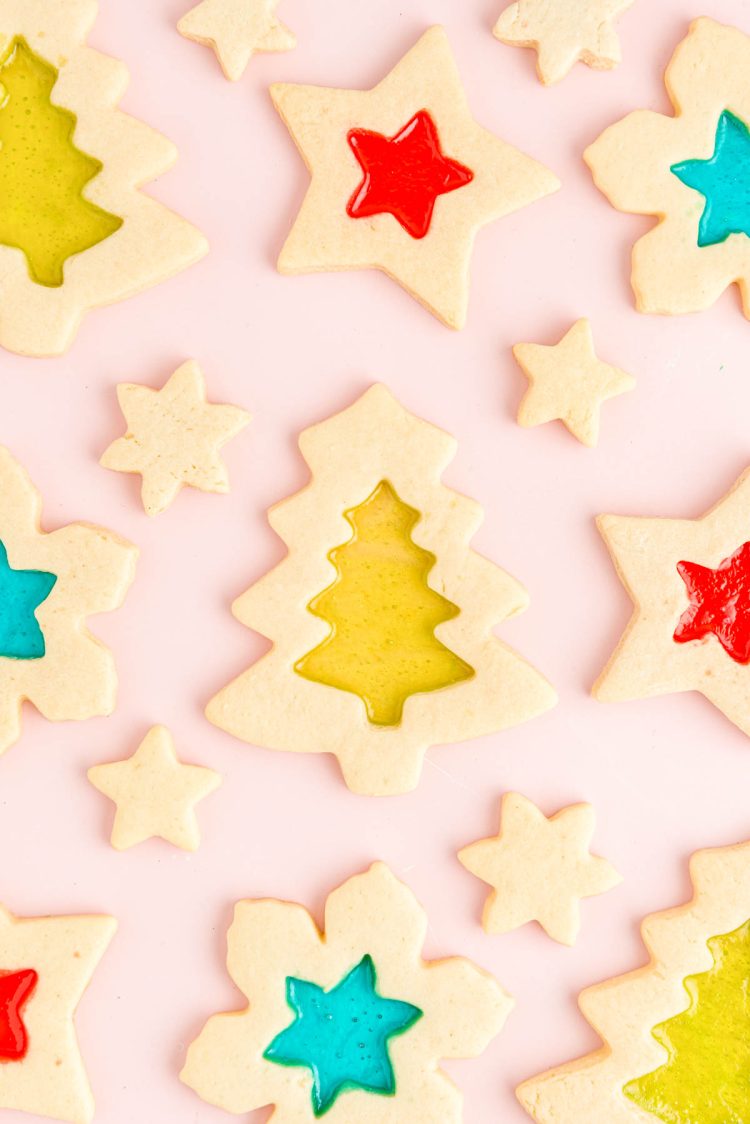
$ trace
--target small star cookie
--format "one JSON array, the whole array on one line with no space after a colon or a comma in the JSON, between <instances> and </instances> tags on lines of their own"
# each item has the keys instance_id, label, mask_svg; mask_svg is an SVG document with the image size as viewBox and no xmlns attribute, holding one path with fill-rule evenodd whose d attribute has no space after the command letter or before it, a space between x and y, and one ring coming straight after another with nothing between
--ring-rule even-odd
<instances>
[{"instance_id":1,"label":"small star cookie","mask_svg":"<svg viewBox=\"0 0 750 1124\"><path fill-rule=\"evenodd\" d=\"M580 927L579 899L600 894L620 883L621 877L607 860L589 853L589 844L594 832L595 820L593 808L586 804L570 805L548 819L528 798L510 792L503 797L501 808L501 831L499 835L467 846L457 856L466 869L493 887L484 909L483 926L487 933L503 934L536 920L551 938L566 945L574 945Z\"/></svg>"},{"instance_id":2,"label":"small star cookie","mask_svg":"<svg viewBox=\"0 0 750 1124\"><path fill-rule=\"evenodd\" d=\"M468 300L470 255L478 228L558 189L560 183L550 171L479 126L471 115L444 28L430 28L385 79L368 92L282 84L273 85L270 92L312 175L309 189L277 264L282 273L369 268L381 269L451 328L463 327Z\"/></svg>"},{"instance_id":3,"label":"small star cookie","mask_svg":"<svg viewBox=\"0 0 750 1124\"><path fill-rule=\"evenodd\" d=\"M203 0L178 21L178 30L184 37L213 48L226 77L233 81L241 78L254 52L280 52L293 49L296 45L295 36L276 18L275 11L279 0Z\"/></svg>"},{"instance_id":4,"label":"small star cookie","mask_svg":"<svg viewBox=\"0 0 750 1124\"><path fill-rule=\"evenodd\" d=\"M621 61L620 45L614 26L615 19L633 4L634 0L518 0L503 12L493 30L494 36L506 44L537 49L537 75L546 86L565 78L578 60L595 69L611 69Z\"/></svg>"},{"instance_id":5,"label":"small star cookie","mask_svg":"<svg viewBox=\"0 0 750 1124\"><path fill-rule=\"evenodd\" d=\"M161 513L171 504L183 486L190 486L207 492L226 493L229 489L227 472L218 450L250 422L250 415L238 406L210 404L206 400L205 380L196 361L188 361L176 370L160 390L136 384L120 384L117 389L119 404L128 425L128 432L109 446L100 459L102 466L117 471L141 474L142 478L142 499L145 510L150 517Z\"/></svg>"},{"instance_id":6,"label":"small star cookie","mask_svg":"<svg viewBox=\"0 0 750 1124\"><path fill-rule=\"evenodd\" d=\"M593 448L598 442L601 404L607 400L631 390L636 381L625 372L600 361L595 354L591 326L586 318L575 323L557 345L550 346L522 343L513 348L514 356L531 384L519 407L518 422L522 427L533 427L555 420L561 420L572 434L585 445Z\"/></svg>"},{"instance_id":7,"label":"small star cookie","mask_svg":"<svg viewBox=\"0 0 750 1124\"><path fill-rule=\"evenodd\" d=\"M158 837L184 850L195 851L200 843L200 835L194 806L221 785L221 776L208 768L182 764L177 758L171 733L164 727L156 726L151 729L133 756L126 760L92 767L88 771L88 779L98 790L115 802L117 808L111 836L112 846L118 850L124 850L153 837Z\"/></svg>"}]
</instances>

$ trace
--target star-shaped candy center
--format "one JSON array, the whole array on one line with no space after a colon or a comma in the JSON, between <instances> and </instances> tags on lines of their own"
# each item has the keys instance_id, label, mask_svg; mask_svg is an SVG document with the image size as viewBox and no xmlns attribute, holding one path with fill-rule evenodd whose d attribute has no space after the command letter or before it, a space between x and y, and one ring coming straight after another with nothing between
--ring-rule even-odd
<instances>
[{"instance_id":1,"label":"star-shaped candy center","mask_svg":"<svg viewBox=\"0 0 750 1124\"><path fill-rule=\"evenodd\" d=\"M705 196L706 204L699 224L698 245L702 247L723 243L731 234L744 234L750 237L750 131L746 123L728 110L721 114L717 127L713 157L706 159L689 159L671 166L671 170L683 183Z\"/></svg>"},{"instance_id":2,"label":"star-shaped candy center","mask_svg":"<svg viewBox=\"0 0 750 1124\"><path fill-rule=\"evenodd\" d=\"M691 604L680 619L674 634L674 640L680 643L701 639L712 632L733 660L742 664L750 663L750 542L744 544L732 555L723 561L715 570L692 562L680 561L677 569L685 583Z\"/></svg>"},{"instance_id":3,"label":"star-shaped candy center","mask_svg":"<svg viewBox=\"0 0 750 1124\"><path fill-rule=\"evenodd\" d=\"M57 580L56 575L36 570L17 570L10 567L5 546L0 541L0 657L23 660L38 659L45 655L45 643L44 636L35 615L35 610L50 594Z\"/></svg>"},{"instance_id":4,"label":"star-shaped candy center","mask_svg":"<svg viewBox=\"0 0 750 1124\"><path fill-rule=\"evenodd\" d=\"M362 218L384 213L391 214L414 239L423 239L429 231L436 199L469 183L475 177L470 169L443 154L436 125L429 113L423 109L416 113L406 125L392 137L364 129L352 129L348 135L348 142L364 173L364 178L347 205L347 213L354 218Z\"/></svg>"},{"instance_id":5,"label":"star-shaped candy center","mask_svg":"<svg viewBox=\"0 0 750 1124\"><path fill-rule=\"evenodd\" d=\"M24 1058L28 1049L28 1035L21 1016L22 1008L35 989L38 979L37 972L31 968L18 971L0 973L0 1062L18 1061Z\"/></svg>"},{"instance_id":6,"label":"star-shaped candy center","mask_svg":"<svg viewBox=\"0 0 750 1124\"><path fill-rule=\"evenodd\" d=\"M396 1090L396 1081L388 1050L388 1039L408 1030L424 1013L411 1003L382 997L376 990L376 971L371 957L367 955L329 992L310 981L288 977L286 983L287 1002L295 1014L295 1020L274 1039L264 1053L266 1059L281 1065L307 1067L313 1075L312 1102L315 1115L320 1116L327 1112L344 1089L359 1089L383 1095L393 1095Z\"/></svg>"}]
</instances>

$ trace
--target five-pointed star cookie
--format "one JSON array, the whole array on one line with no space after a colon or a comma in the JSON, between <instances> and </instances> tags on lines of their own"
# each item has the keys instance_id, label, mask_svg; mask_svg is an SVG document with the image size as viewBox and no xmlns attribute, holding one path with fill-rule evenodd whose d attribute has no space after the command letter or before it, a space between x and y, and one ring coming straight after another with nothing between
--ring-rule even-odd
<instances>
[{"instance_id":1,"label":"five-pointed star cookie","mask_svg":"<svg viewBox=\"0 0 750 1124\"><path fill-rule=\"evenodd\" d=\"M461 328L465 321L468 296L470 255L478 228L556 190L560 183L550 171L480 127L472 117L444 29L433 26L373 90L358 91L280 84L271 87L272 96L312 175L309 189L277 264L282 274L375 267L385 272L450 327Z\"/></svg>"},{"instance_id":2,"label":"five-pointed star cookie","mask_svg":"<svg viewBox=\"0 0 750 1124\"><path fill-rule=\"evenodd\" d=\"M94 1116L94 1102L75 1036L74 1015L79 1001L116 928L115 919L105 916L80 916L16 918L0 906L0 1108L27 1112L77 1124L87 1124Z\"/></svg>"},{"instance_id":3,"label":"five-pointed star cookie","mask_svg":"<svg viewBox=\"0 0 750 1124\"><path fill-rule=\"evenodd\" d=\"M499 835L467 846L460 851L458 858L468 870L493 887L484 909L483 927L490 934L506 933L536 919L550 937L563 944L574 945L580 926L579 899L603 893L619 883L622 879L607 860L589 853L589 846L596 821L592 807L586 804L568 806L549 819L529 800L516 792L504 795L501 807L501 831Z\"/></svg>"},{"instance_id":4,"label":"five-pointed star cookie","mask_svg":"<svg viewBox=\"0 0 750 1124\"><path fill-rule=\"evenodd\" d=\"M531 384L519 407L518 421L521 426L532 427L557 419L561 420L572 434L583 444L592 447L596 445L599 433L600 409L603 402L633 388L635 380L625 372L600 361L595 353L590 322L585 318L575 323L556 346L546 346L526 343L518 344L513 348L514 356Z\"/></svg>"},{"instance_id":5,"label":"five-pointed star cookie","mask_svg":"<svg viewBox=\"0 0 750 1124\"><path fill-rule=\"evenodd\" d=\"M91 783L117 805L111 838L112 847L120 851L153 837L159 837L182 849L193 851L199 847L200 835L194 806L221 784L221 775L207 768L179 763L171 735L166 728L158 726L151 729L133 756L126 760L92 767L87 774Z\"/></svg>"},{"instance_id":6,"label":"five-pointed star cookie","mask_svg":"<svg viewBox=\"0 0 750 1124\"><path fill-rule=\"evenodd\" d=\"M180 33L187 38L213 48L226 77L233 81L241 78L254 52L279 52L293 49L296 45L295 36L276 18L275 11L279 0L203 0L181 18L177 26Z\"/></svg>"},{"instance_id":7,"label":"five-pointed star cookie","mask_svg":"<svg viewBox=\"0 0 750 1124\"><path fill-rule=\"evenodd\" d=\"M620 45L614 26L615 18L632 5L634 0L524 0L518 0L503 12L493 30L494 35L503 42L511 45L534 48L537 52L537 72L544 85L552 84L564 78L578 60L595 69L611 69L621 61Z\"/></svg>"},{"instance_id":8,"label":"five-pointed star cookie","mask_svg":"<svg viewBox=\"0 0 750 1124\"><path fill-rule=\"evenodd\" d=\"M128 426L126 434L111 444L99 460L103 466L120 472L139 473L142 477L142 499L147 515L158 515L169 506L183 486L190 486L207 492L226 493L229 489L227 470L219 454L219 449L249 423L250 415L238 406L210 404L206 400L205 380L196 361L188 361L178 368L160 390L136 384L120 384L117 389L119 404Z\"/></svg>"}]
</instances>

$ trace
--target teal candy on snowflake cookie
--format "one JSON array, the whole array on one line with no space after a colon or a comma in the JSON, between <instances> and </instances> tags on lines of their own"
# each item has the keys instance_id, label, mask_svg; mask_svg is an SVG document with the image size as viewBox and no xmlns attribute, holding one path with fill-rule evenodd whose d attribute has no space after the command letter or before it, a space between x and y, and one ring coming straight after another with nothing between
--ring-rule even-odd
<instances>
[{"instance_id":1,"label":"teal candy on snowflake cookie","mask_svg":"<svg viewBox=\"0 0 750 1124\"><path fill-rule=\"evenodd\" d=\"M363 874L351 878L327 897L323 933L302 905L272 900L240 901L228 937L228 970L248 1001L247 1008L213 1016L190 1047L181 1078L205 1100L238 1115L272 1104L274 1124L323 1120L329 1124L458 1124L463 1119L461 1093L439 1067L440 1059L479 1055L502 1027L513 1003L492 977L463 958L424 961L421 954L428 920L412 893L380 862Z\"/></svg>"}]
</instances>

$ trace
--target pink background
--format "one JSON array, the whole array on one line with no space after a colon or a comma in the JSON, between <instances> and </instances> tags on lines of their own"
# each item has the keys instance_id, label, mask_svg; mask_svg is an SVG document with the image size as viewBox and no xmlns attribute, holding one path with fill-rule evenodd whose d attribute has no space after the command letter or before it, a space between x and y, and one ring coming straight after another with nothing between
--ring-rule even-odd
<instances>
[{"instance_id":1,"label":"pink background","mask_svg":"<svg viewBox=\"0 0 750 1124\"><path fill-rule=\"evenodd\" d=\"M242 1003L225 973L225 935L235 900L258 895L289 897L320 913L327 891L375 859L385 859L413 888L431 917L427 955L466 954L493 972L518 1001L505 1029L482 1058L448 1067L466 1094L465 1119L473 1124L520 1124L526 1118L512 1094L517 1081L598 1044L574 1002L581 987L643 962L638 926L643 915L688 897L687 858L698 847L736 842L750 832L750 753L745 737L697 695L603 706L587 693L629 617L630 607L592 522L601 511L695 517L722 495L750 460L750 331L733 292L700 318L658 319L636 314L629 286L629 247L649 221L616 213L594 187L579 154L603 127L637 106L668 110L662 70L692 17L707 14L750 30L746 0L641 0L619 21L625 62L610 75L579 68L559 86L545 90L534 77L532 53L501 46L489 33L504 0L281 1L279 14L299 36L296 52L255 57L240 84L226 83L211 52L181 38L174 28L188 0L107 0L91 44L126 61L133 77L122 107L165 132L181 150L177 168L148 190L200 226L212 243L209 258L180 277L119 306L90 314L70 354L52 362L0 355L0 437L25 464L44 495L47 528L75 519L102 522L141 546L137 580L123 610L95 621L95 630L117 652L121 701L114 717L81 725L52 725L27 712L23 739L0 763L0 898L18 914L106 910L120 919L120 930L81 1005L77 1022L102 1124L175 1121L217 1124L228 1117L204 1104L176 1079L186 1047L210 1013ZM430 750L418 792L390 800L364 799L346 791L333 758L284 755L248 747L208 725L201 710L213 693L263 652L265 644L231 617L230 602L284 554L265 518L266 507L302 487L308 476L295 444L299 430L345 406L374 380L385 380L408 408L456 434L460 451L444 480L483 503L487 517L474 545L528 586L532 608L500 630L560 691L558 709L523 727L467 745ZM273 79L365 88L381 78L427 26L445 23L478 121L555 169L565 184L562 192L482 231L476 247L468 328L452 334L382 275L361 273L282 278L273 263L308 182L304 168L266 93ZM458 847L497 830L499 796L517 788L550 813L567 803L589 799L599 812L595 845L626 877L620 889L584 903L582 935L573 951L551 943L535 925L498 939L485 936L478 922L486 889L456 862ZM212 398L248 407L254 422L226 450L234 491L226 498L185 491L167 513L150 522L139 507L137 479L98 468L98 455L122 429L113 387L121 381L160 383L188 356L202 362ZM204 845L191 857L156 840L120 855L107 844L113 808L85 780L88 765L127 756L157 721L171 727L183 758L219 769L226 783L199 809ZM525 383L509 351L519 339L552 343L583 314L592 318L600 355L637 376L636 391L605 406L601 447L586 451L558 424L524 432L513 420ZM8 1124L30 1118L6 1112Z\"/></svg>"}]
</instances>

